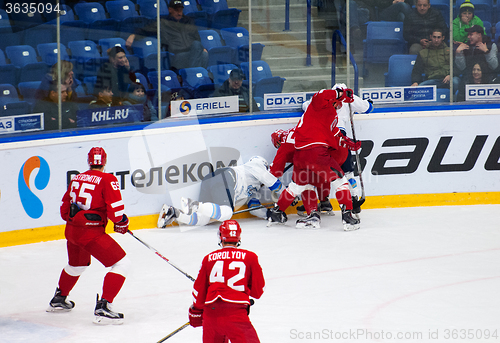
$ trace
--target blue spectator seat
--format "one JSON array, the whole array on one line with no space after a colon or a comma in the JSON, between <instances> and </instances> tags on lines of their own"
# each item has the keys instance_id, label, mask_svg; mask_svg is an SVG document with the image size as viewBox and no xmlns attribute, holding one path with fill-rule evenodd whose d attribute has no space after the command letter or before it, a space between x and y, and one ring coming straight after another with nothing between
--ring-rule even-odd
<instances>
[{"instance_id":1,"label":"blue spectator seat","mask_svg":"<svg viewBox=\"0 0 500 343\"><path fill-rule=\"evenodd\" d=\"M264 97L264 93L281 93L283 88L285 79L278 76L273 76L269 66L266 61L252 61L252 73L254 89L253 95L259 97ZM240 66L242 70L245 75L247 80L249 80L249 62L243 62Z\"/></svg>"},{"instance_id":2,"label":"blue spectator seat","mask_svg":"<svg viewBox=\"0 0 500 343\"><path fill-rule=\"evenodd\" d=\"M182 87L179 81L176 73L171 70L162 70L160 74L161 85L167 87L173 91L178 91L182 89ZM148 78L153 89L158 89L158 80L159 76L157 71L152 71L147 73L147 78Z\"/></svg>"},{"instance_id":3,"label":"blue spectator seat","mask_svg":"<svg viewBox=\"0 0 500 343\"><path fill-rule=\"evenodd\" d=\"M78 17L78 19L83 21L89 24L95 21L99 20L103 20L107 19L105 10L102 4L98 2L78 2L74 7L74 11Z\"/></svg>"},{"instance_id":4,"label":"blue spectator seat","mask_svg":"<svg viewBox=\"0 0 500 343\"><path fill-rule=\"evenodd\" d=\"M394 55L389 58L388 68L388 72L384 74L385 76L385 87L396 87L411 86L411 76L412 72L417 56L418 55Z\"/></svg>"},{"instance_id":5,"label":"blue spectator seat","mask_svg":"<svg viewBox=\"0 0 500 343\"><path fill-rule=\"evenodd\" d=\"M492 26L491 22L487 21L483 21L484 31L485 29L485 33L490 39L494 38L492 36ZM499 34L500 36L500 31Z\"/></svg>"},{"instance_id":6,"label":"blue spectator seat","mask_svg":"<svg viewBox=\"0 0 500 343\"><path fill-rule=\"evenodd\" d=\"M2 49L1 51L0 49L0 65L6 65L7 63L6 59L5 54Z\"/></svg>"},{"instance_id":7,"label":"blue spectator seat","mask_svg":"<svg viewBox=\"0 0 500 343\"><path fill-rule=\"evenodd\" d=\"M75 16L73 10L69 5L60 3L60 11L59 11L60 22L73 21L75 20ZM46 18L47 23L56 24L56 23L58 12L54 11L50 13L45 12L44 14L45 20Z\"/></svg>"},{"instance_id":8,"label":"blue spectator seat","mask_svg":"<svg viewBox=\"0 0 500 343\"><path fill-rule=\"evenodd\" d=\"M140 58L138 56L134 55L127 55L127 59L129 60L129 64L132 71L137 71L141 70Z\"/></svg>"},{"instance_id":9,"label":"blue spectator seat","mask_svg":"<svg viewBox=\"0 0 500 343\"><path fill-rule=\"evenodd\" d=\"M27 64L34 63L38 63L37 55L35 50L32 46L28 45L18 45L16 46L10 46L6 47L5 51L7 56L10 60L11 64L21 67Z\"/></svg>"},{"instance_id":10,"label":"blue spectator seat","mask_svg":"<svg viewBox=\"0 0 500 343\"><path fill-rule=\"evenodd\" d=\"M53 65L57 62L57 58L58 52L57 43L44 43L42 44L38 44L37 47L38 54L42 60L44 62L49 65ZM62 44L60 45L61 51L61 60L65 60L69 61L70 59L65 46Z\"/></svg>"},{"instance_id":11,"label":"blue spectator seat","mask_svg":"<svg viewBox=\"0 0 500 343\"><path fill-rule=\"evenodd\" d=\"M31 112L31 107L29 103L24 101L17 101L15 102L11 102L3 104L0 108L0 117L19 115L28 114Z\"/></svg>"},{"instance_id":12,"label":"blue spectator seat","mask_svg":"<svg viewBox=\"0 0 500 343\"><path fill-rule=\"evenodd\" d=\"M137 4L139 7L139 12L141 16L144 16L153 19L157 17L157 1L155 0L137 0ZM166 16L169 14L168 7L165 1L166 0L160 0L160 16Z\"/></svg>"},{"instance_id":13,"label":"blue spectator seat","mask_svg":"<svg viewBox=\"0 0 500 343\"><path fill-rule=\"evenodd\" d=\"M110 18L115 19L121 21L127 18L139 16L135 9L135 5L132 1L128 0L113 0L111 1L106 1L105 6Z\"/></svg>"},{"instance_id":14,"label":"blue spectator seat","mask_svg":"<svg viewBox=\"0 0 500 343\"><path fill-rule=\"evenodd\" d=\"M200 11L198 7L197 2L196 0L185 0L184 3L184 7L183 12L185 15L190 17L194 19L196 26L197 26L201 29L206 29L210 26L209 14L205 11L204 10Z\"/></svg>"},{"instance_id":15,"label":"blue spectator seat","mask_svg":"<svg viewBox=\"0 0 500 343\"><path fill-rule=\"evenodd\" d=\"M202 67L195 67L193 68L188 68L180 69L179 73L183 80L183 86L191 88L193 90L193 94L195 98L206 98L210 96L215 90L215 86L210 78L206 69Z\"/></svg>"},{"instance_id":16,"label":"blue spectator seat","mask_svg":"<svg viewBox=\"0 0 500 343\"><path fill-rule=\"evenodd\" d=\"M9 15L8 17L8 15L5 10L1 9L0 10L0 28L9 28L10 30L11 33L12 31Z\"/></svg>"},{"instance_id":17,"label":"blue spectator seat","mask_svg":"<svg viewBox=\"0 0 500 343\"><path fill-rule=\"evenodd\" d=\"M72 41L68 42L68 47L70 51L71 62L73 63L74 68L74 72L79 79L83 79L83 77L91 75L93 72L95 76L95 74L99 68L102 62L100 53L95 42L91 40L82 40L78 41ZM107 56L104 60L108 60Z\"/></svg>"},{"instance_id":18,"label":"blue spectator seat","mask_svg":"<svg viewBox=\"0 0 500 343\"><path fill-rule=\"evenodd\" d=\"M124 19L120 22L120 35L125 39L127 39L129 35L136 32L136 29L146 27L150 22L152 20L144 16L134 16L136 17L131 17Z\"/></svg>"},{"instance_id":19,"label":"blue spectator seat","mask_svg":"<svg viewBox=\"0 0 500 343\"><path fill-rule=\"evenodd\" d=\"M216 65L212 65L208 67L208 70L212 75L213 80L215 85L222 85L229 77L230 72L234 69L235 69L239 68L235 65L233 64L220 64Z\"/></svg>"},{"instance_id":20,"label":"blue spectator seat","mask_svg":"<svg viewBox=\"0 0 500 343\"><path fill-rule=\"evenodd\" d=\"M0 84L0 106L2 106L8 103L17 102L21 101L20 100L17 91L14 85L8 84Z\"/></svg>"},{"instance_id":21,"label":"blue spectator seat","mask_svg":"<svg viewBox=\"0 0 500 343\"><path fill-rule=\"evenodd\" d=\"M263 111L264 109L264 98L260 97L254 97L254 101L255 100L260 111Z\"/></svg>"},{"instance_id":22,"label":"blue spectator seat","mask_svg":"<svg viewBox=\"0 0 500 343\"><path fill-rule=\"evenodd\" d=\"M14 32L9 32L10 29L3 27L5 28L0 28L0 37L1 35L0 44L0 49L6 52L6 48L9 46L17 46L25 44L23 43L24 31Z\"/></svg>"},{"instance_id":23,"label":"blue spectator seat","mask_svg":"<svg viewBox=\"0 0 500 343\"><path fill-rule=\"evenodd\" d=\"M10 64L6 64L4 65L0 65L0 82L7 83L13 85L17 85L19 81L20 69L20 67Z\"/></svg>"},{"instance_id":24,"label":"blue spectator seat","mask_svg":"<svg viewBox=\"0 0 500 343\"><path fill-rule=\"evenodd\" d=\"M75 20L73 21L69 21L61 23L60 32L60 39L61 43L67 46L70 41L79 41L86 40L88 28L88 24L86 22L79 20Z\"/></svg>"},{"instance_id":25,"label":"blue spectator seat","mask_svg":"<svg viewBox=\"0 0 500 343\"><path fill-rule=\"evenodd\" d=\"M437 88L436 97L437 97L436 101L439 102L450 102L450 89L441 88Z\"/></svg>"},{"instance_id":26,"label":"blue spectator seat","mask_svg":"<svg viewBox=\"0 0 500 343\"><path fill-rule=\"evenodd\" d=\"M233 61L234 64L238 64L249 61L249 33L245 28L241 27L234 27L232 28L225 28L220 30L222 38L227 46L235 47L236 51L235 59ZM260 43L252 43L252 61L261 60L263 51L264 45Z\"/></svg>"},{"instance_id":27,"label":"blue spectator seat","mask_svg":"<svg viewBox=\"0 0 500 343\"><path fill-rule=\"evenodd\" d=\"M135 82L138 83L142 84L145 88L147 90L151 88L149 84L149 82L146 77L146 76L141 73L136 72L135 74L136 78Z\"/></svg>"},{"instance_id":28,"label":"blue spectator seat","mask_svg":"<svg viewBox=\"0 0 500 343\"><path fill-rule=\"evenodd\" d=\"M388 63L389 57L396 54L407 54L407 43L403 37L403 22L376 22L370 21L367 26L367 38L363 42L363 69L365 69L365 64L373 64Z\"/></svg>"},{"instance_id":29,"label":"blue spectator seat","mask_svg":"<svg viewBox=\"0 0 500 343\"><path fill-rule=\"evenodd\" d=\"M158 61L157 59L158 57L156 53L151 53L146 56L143 60L143 69L147 72L155 70L158 70ZM170 53L164 51L160 53L161 69L164 70L170 69Z\"/></svg>"},{"instance_id":30,"label":"blue spectator seat","mask_svg":"<svg viewBox=\"0 0 500 343\"><path fill-rule=\"evenodd\" d=\"M44 62L37 62L35 63L30 63L25 65L21 67L18 82L35 81L43 80L42 79L45 75L45 74L49 72L50 66Z\"/></svg>"},{"instance_id":31,"label":"blue spectator seat","mask_svg":"<svg viewBox=\"0 0 500 343\"><path fill-rule=\"evenodd\" d=\"M157 38L147 37L140 40L134 40L132 47L135 56L137 56L140 60L140 69L147 68L155 65L154 61L157 57L158 48L157 43ZM148 67L146 67L146 60Z\"/></svg>"},{"instance_id":32,"label":"blue spectator seat","mask_svg":"<svg viewBox=\"0 0 500 343\"><path fill-rule=\"evenodd\" d=\"M25 82L20 82L18 85L19 93L22 98L22 100L28 102L32 107L36 101L35 94L40 86L41 82L42 81L29 81Z\"/></svg>"},{"instance_id":33,"label":"blue spectator seat","mask_svg":"<svg viewBox=\"0 0 500 343\"><path fill-rule=\"evenodd\" d=\"M105 19L101 20L97 20L89 24L88 25L87 35L86 40L92 40L96 42L96 44L99 39L106 38L120 37L120 25L121 25L120 21L113 19Z\"/></svg>"},{"instance_id":34,"label":"blue spectator seat","mask_svg":"<svg viewBox=\"0 0 500 343\"><path fill-rule=\"evenodd\" d=\"M449 27L450 4L449 0L430 0L430 2L431 6L439 10L441 13L448 27Z\"/></svg>"},{"instance_id":35,"label":"blue spectator seat","mask_svg":"<svg viewBox=\"0 0 500 343\"><path fill-rule=\"evenodd\" d=\"M83 83L86 90L86 94L89 95L95 96L94 91L95 85L97 81L97 76L87 76L83 78Z\"/></svg>"},{"instance_id":36,"label":"blue spectator seat","mask_svg":"<svg viewBox=\"0 0 500 343\"><path fill-rule=\"evenodd\" d=\"M229 8L226 0L199 0L199 5L200 3L202 9L208 13L210 21L210 28L221 30L219 29L230 27L237 27L239 17L241 10L234 8Z\"/></svg>"},{"instance_id":37,"label":"blue spectator seat","mask_svg":"<svg viewBox=\"0 0 500 343\"><path fill-rule=\"evenodd\" d=\"M235 53L235 48L228 46L223 46L219 34L214 30L199 30L199 33L203 47L207 49L209 58L208 63L209 66L219 64L225 64L232 63Z\"/></svg>"},{"instance_id":38,"label":"blue spectator seat","mask_svg":"<svg viewBox=\"0 0 500 343\"><path fill-rule=\"evenodd\" d=\"M126 43L125 39L119 37L116 37L112 38L107 38L99 39L98 42L99 47L100 45L101 55L103 57L107 56L107 50L113 47L118 46L124 49L126 54L128 55L129 53L126 47Z\"/></svg>"},{"instance_id":39,"label":"blue spectator seat","mask_svg":"<svg viewBox=\"0 0 500 343\"><path fill-rule=\"evenodd\" d=\"M45 19L40 11L30 11L27 13L22 13L26 11L23 11L21 10L17 14L15 10L8 14L11 21L11 25L14 31L20 31L35 26L45 23Z\"/></svg>"},{"instance_id":40,"label":"blue spectator seat","mask_svg":"<svg viewBox=\"0 0 500 343\"><path fill-rule=\"evenodd\" d=\"M51 24L44 24L37 26L25 30L23 45L29 45L35 48L40 44L47 43L53 43L57 41L56 32L56 26Z\"/></svg>"}]
</instances>

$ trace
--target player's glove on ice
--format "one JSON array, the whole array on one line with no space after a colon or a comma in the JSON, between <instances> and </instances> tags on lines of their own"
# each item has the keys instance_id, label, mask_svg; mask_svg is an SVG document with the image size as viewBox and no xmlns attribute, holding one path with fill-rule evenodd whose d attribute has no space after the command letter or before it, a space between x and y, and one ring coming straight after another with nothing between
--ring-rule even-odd
<instances>
[{"instance_id":1,"label":"player's glove on ice","mask_svg":"<svg viewBox=\"0 0 500 343\"><path fill-rule=\"evenodd\" d=\"M129 221L128 217L124 214L121 221L114 224L114 231L119 233L123 234L127 233L129 226Z\"/></svg>"},{"instance_id":2,"label":"player's glove on ice","mask_svg":"<svg viewBox=\"0 0 500 343\"><path fill-rule=\"evenodd\" d=\"M195 327L199 327L203 325L203 309L198 309L193 306L192 305L189 309L189 322L191 326Z\"/></svg>"}]
</instances>

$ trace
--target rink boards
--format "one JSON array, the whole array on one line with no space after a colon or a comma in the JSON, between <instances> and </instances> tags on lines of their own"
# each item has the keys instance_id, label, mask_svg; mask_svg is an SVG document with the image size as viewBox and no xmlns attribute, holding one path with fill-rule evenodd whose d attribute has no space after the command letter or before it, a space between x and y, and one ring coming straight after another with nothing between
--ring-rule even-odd
<instances>
[{"instance_id":1,"label":"rink boards","mask_svg":"<svg viewBox=\"0 0 500 343\"><path fill-rule=\"evenodd\" d=\"M271 145L270 134L277 129L286 129L296 125L301 113L268 113L239 117L217 117L176 121L172 119L146 126L128 127L126 132L111 128L78 132L68 138L66 133L55 133L44 136L33 136L34 140L9 141L0 139L0 219L0 247L64 238L64 223L59 215L60 201L72 176L87 169L86 159L89 149L94 146L103 146L109 156L106 172L114 174L118 179L126 207L126 212L131 218L131 229L152 228L156 226L157 215L163 203L179 205L181 196L196 198L199 190L200 179L212 170L245 162L254 155L261 155L271 162L277 150ZM440 106L423 108L387 109L367 115L356 115L355 128L357 138L363 141L360 158L367 201L364 208L369 208L500 203L500 106L483 106L479 108Z\"/></svg>"}]
</instances>

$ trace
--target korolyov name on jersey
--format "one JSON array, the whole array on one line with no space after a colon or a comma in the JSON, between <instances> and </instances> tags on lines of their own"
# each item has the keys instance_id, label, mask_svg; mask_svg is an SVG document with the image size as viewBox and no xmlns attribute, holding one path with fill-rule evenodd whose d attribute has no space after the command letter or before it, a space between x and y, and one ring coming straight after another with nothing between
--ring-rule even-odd
<instances>
[{"instance_id":1,"label":"korolyov name on jersey","mask_svg":"<svg viewBox=\"0 0 500 343\"><path fill-rule=\"evenodd\" d=\"M318 340L344 341L347 340L372 340L413 341L427 341L431 340L440 341L484 340L489 341L497 341L499 338L498 329L495 328L491 329L480 328L476 329L468 328L440 329L440 328L421 330L394 331L390 330L374 329L366 329L366 328L342 330L326 329L312 331L295 329L290 329L289 334L290 339L299 341Z\"/></svg>"}]
</instances>

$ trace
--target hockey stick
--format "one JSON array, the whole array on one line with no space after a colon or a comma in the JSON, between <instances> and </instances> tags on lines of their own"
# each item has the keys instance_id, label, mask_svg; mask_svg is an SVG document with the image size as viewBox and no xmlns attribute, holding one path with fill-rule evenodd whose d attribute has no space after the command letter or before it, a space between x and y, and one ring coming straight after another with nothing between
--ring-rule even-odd
<instances>
[{"instance_id":1,"label":"hockey stick","mask_svg":"<svg viewBox=\"0 0 500 343\"><path fill-rule=\"evenodd\" d=\"M270 208L274 207L274 204L269 204L267 205L261 205L254 207L241 210L234 212L233 215L243 213L248 212L259 209L264 208Z\"/></svg>"},{"instance_id":2,"label":"hockey stick","mask_svg":"<svg viewBox=\"0 0 500 343\"><path fill-rule=\"evenodd\" d=\"M365 199L365 192L363 180L359 154L357 150L355 151L356 159L356 163L358 171L359 178L360 180L361 193L361 197L360 201ZM354 126L353 118L353 114L350 102L349 105L350 118L352 133L354 142L357 142Z\"/></svg>"},{"instance_id":3,"label":"hockey stick","mask_svg":"<svg viewBox=\"0 0 500 343\"><path fill-rule=\"evenodd\" d=\"M181 331L185 328L189 326L191 324L188 322L184 324L183 325L172 332L157 342L158 343L160 343L165 341L174 335Z\"/></svg>"},{"instance_id":4,"label":"hockey stick","mask_svg":"<svg viewBox=\"0 0 500 343\"><path fill-rule=\"evenodd\" d=\"M126 231L130 234L137 240L164 260L184 275L189 279L194 282L195 280L192 276L185 272L175 265L168 259L161 254L154 248L149 245L136 236L134 234L131 230Z\"/></svg>"}]
</instances>

